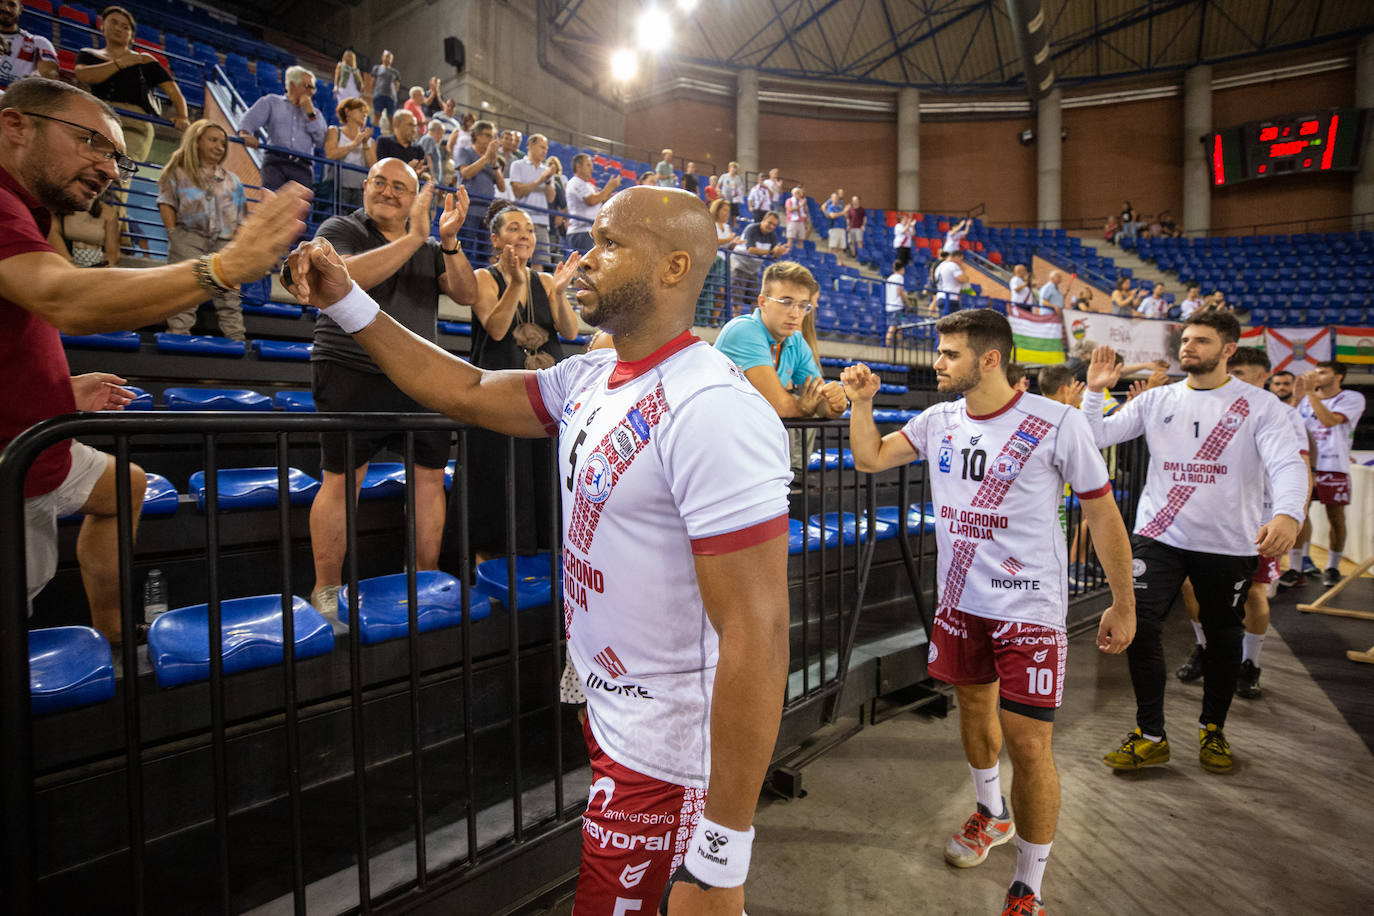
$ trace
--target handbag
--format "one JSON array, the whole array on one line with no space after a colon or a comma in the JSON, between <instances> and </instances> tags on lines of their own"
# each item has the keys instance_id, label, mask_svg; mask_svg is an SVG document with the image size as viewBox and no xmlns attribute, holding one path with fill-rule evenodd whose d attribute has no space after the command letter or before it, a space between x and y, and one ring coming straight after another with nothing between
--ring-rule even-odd
<instances>
[{"instance_id":1,"label":"handbag","mask_svg":"<svg viewBox=\"0 0 1374 916\"><path fill-rule=\"evenodd\" d=\"M163 113L161 100L156 95L152 87L148 87L144 65L139 65L138 74L143 102L143 108L150 114L161 118Z\"/></svg>"},{"instance_id":2,"label":"handbag","mask_svg":"<svg viewBox=\"0 0 1374 916\"><path fill-rule=\"evenodd\" d=\"M555 363L554 357L548 353L539 350L549 342L550 335L547 330L534 322L532 302L528 296L523 311L518 306L516 316L517 322L511 333L512 340L525 351L524 367L528 370L538 370L552 367ZM539 282L531 271L530 282Z\"/></svg>"}]
</instances>

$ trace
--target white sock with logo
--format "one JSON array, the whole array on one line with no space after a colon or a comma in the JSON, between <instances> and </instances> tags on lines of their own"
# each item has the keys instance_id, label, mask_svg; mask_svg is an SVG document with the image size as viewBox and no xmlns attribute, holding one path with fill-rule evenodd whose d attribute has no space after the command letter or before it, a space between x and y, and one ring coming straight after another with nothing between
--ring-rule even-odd
<instances>
[{"instance_id":1,"label":"white sock with logo","mask_svg":"<svg viewBox=\"0 0 1374 916\"><path fill-rule=\"evenodd\" d=\"M1017 863L1013 883L1019 881L1025 883L1037 897L1040 897L1042 879L1052 844L1037 844L1031 843L1018 836L1016 840L1017 846Z\"/></svg>"},{"instance_id":2,"label":"white sock with logo","mask_svg":"<svg viewBox=\"0 0 1374 916\"><path fill-rule=\"evenodd\" d=\"M1205 649L1206 645L1206 637L1202 626L1199 621L1193 620L1191 622L1195 632L1197 644Z\"/></svg>"},{"instance_id":3,"label":"white sock with logo","mask_svg":"<svg viewBox=\"0 0 1374 916\"><path fill-rule=\"evenodd\" d=\"M970 765L970 769L975 786L977 803L985 808L995 817L1000 816L1006 812L1000 788L1000 769L998 765L984 769L977 768Z\"/></svg>"},{"instance_id":4,"label":"white sock with logo","mask_svg":"<svg viewBox=\"0 0 1374 916\"><path fill-rule=\"evenodd\" d=\"M1265 638L1265 634L1254 634L1246 632L1243 637L1243 661L1250 661L1258 667L1258 660L1262 647Z\"/></svg>"},{"instance_id":5,"label":"white sock with logo","mask_svg":"<svg viewBox=\"0 0 1374 916\"><path fill-rule=\"evenodd\" d=\"M1326 568L1329 569L1339 569L1340 562L1343 552L1339 550L1330 550Z\"/></svg>"}]
</instances>

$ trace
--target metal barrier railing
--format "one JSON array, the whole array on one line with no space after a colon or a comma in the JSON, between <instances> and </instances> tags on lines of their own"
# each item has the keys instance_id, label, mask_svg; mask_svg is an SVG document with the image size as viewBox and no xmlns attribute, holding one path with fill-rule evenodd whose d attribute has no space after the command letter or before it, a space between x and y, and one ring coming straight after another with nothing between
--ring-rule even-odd
<instances>
[{"instance_id":1,"label":"metal barrier railing","mask_svg":"<svg viewBox=\"0 0 1374 916\"><path fill-rule=\"evenodd\" d=\"M582 785L567 793L563 780L578 769L563 751L569 738L556 692L564 657L562 614L532 608L520 613L516 565L507 564L508 619L476 626L472 618L467 427L433 415L144 413L57 416L14 439L0 457L0 562L9 573L0 587L0 738L7 750L0 771L10 911L17 913L51 911L60 888L81 887L82 868L114 863L100 890L113 906L138 913L165 909L169 837L208 833L203 864L188 864L204 894L179 906L228 912L243 906L244 867L236 838L251 807L278 804L287 823L279 861L253 881L289 898L302 913L321 868L309 860L307 800L337 783L339 800L351 800L352 892L340 908L362 910L465 881L511 856L518 847L548 841L576 825ZM28 677L23 484L30 464L49 446L71 437L110 442L116 463L122 679L114 701L48 718L36 743ZM408 628L403 650L361 643L358 610L360 507L351 487L344 487L350 627L326 663L296 658L293 601L302 537L291 504L288 475L290 438L325 432L346 434L345 465L353 464L356 435L383 432L401 434L407 486L403 540ZM788 421L797 467L791 515L820 521L791 566L793 652L785 705L788 713L822 702L832 718L844 687L878 539L867 537L881 493L910 506L909 489L929 498L923 464L900 470L896 483L842 467L849 431L844 422ZM137 643L141 608L135 600L136 568L151 565L135 555L129 467L174 436L199 436L205 472L203 551L193 542L183 549L204 563L204 593L185 603L207 602L208 679L195 687L155 688ZM462 622L445 642L418 631L415 499L415 435L435 429L457 434L449 520L456 531ZM220 509L218 480L224 457L247 440L270 446L276 464L277 503L252 524L265 552L249 582L230 575L232 554L244 549L223 537L232 515ZM269 590L280 589L283 654L278 678L269 669L227 675L222 652L223 602L248 590ZM50 820L80 788L98 782L123 823L99 848L71 861L62 851L62 825ZM902 511L901 555L922 626L930 620L923 596L933 588L933 538L922 523L912 532ZM206 759L207 787L202 807L167 793L181 759ZM390 704L406 717L391 756L406 773L399 777L379 755L378 720L368 707ZM515 507L534 496L514 485L515 440L506 440L506 554L515 555ZM281 769L267 781L278 789L244 790L245 741ZM461 764L444 768L462 787L436 784L429 760L439 736L463 747ZM559 513L553 512L549 531L550 610L561 603ZM474 746L498 733L506 766L496 781ZM461 716L422 713L422 697L442 689L461 705ZM408 817L377 816L377 793L411 795ZM849 511L856 523L853 538L824 534L829 514ZM372 865L385 847L410 848L406 869ZM435 838L446 828L462 835L459 852ZM547 484L555 508L561 489L556 465ZM811 467L811 453L836 456ZM492 833L493 810L506 825Z\"/></svg>"}]
</instances>

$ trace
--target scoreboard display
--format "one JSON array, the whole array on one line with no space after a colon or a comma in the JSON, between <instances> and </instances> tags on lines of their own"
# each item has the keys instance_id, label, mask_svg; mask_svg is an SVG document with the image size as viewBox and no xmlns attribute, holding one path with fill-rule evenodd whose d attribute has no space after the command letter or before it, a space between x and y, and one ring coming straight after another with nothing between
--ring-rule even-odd
<instances>
[{"instance_id":1,"label":"scoreboard display","mask_svg":"<svg viewBox=\"0 0 1374 916\"><path fill-rule=\"evenodd\" d=\"M1359 168L1366 112L1361 109L1340 109L1281 116L1224 129L1204 137L1213 188L1249 180L1269 178L1300 173L1355 170Z\"/></svg>"}]
</instances>

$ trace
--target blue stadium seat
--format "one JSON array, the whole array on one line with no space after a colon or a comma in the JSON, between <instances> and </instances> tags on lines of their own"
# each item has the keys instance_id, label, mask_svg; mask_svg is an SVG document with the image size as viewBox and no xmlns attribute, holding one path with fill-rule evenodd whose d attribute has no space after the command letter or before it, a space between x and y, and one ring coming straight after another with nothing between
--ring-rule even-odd
<instances>
[{"instance_id":1,"label":"blue stadium seat","mask_svg":"<svg viewBox=\"0 0 1374 916\"><path fill-rule=\"evenodd\" d=\"M158 352L235 358L243 356L247 349L243 342L222 337L174 334L167 332L160 332L155 335Z\"/></svg>"},{"instance_id":2,"label":"blue stadium seat","mask_svg":"<svg viewBox=\"0 0 1374 916\"><path fill-rule=\"evenodd\" d=\"M827 470L842 467L848 469L854 468L854 461L852 453L849 449L844 449L842 458L839 449L825 449L824 454L824 465ZM822 466L822 456L820 451L810 453L808 460L808 470L820 470Z\"/></svg>"},{"instance_id":3,"label":"blue stadium seat","mask_svg":"<svg viewBox=\"0 0 1374 916\"><path fill-rule=\"evenodd\" d=\"M264 395L250 390L241 389L190 388L175 387L164 389L163 398L169 410L215 410L268 411L272 409L271 400Z\"/></svg>"},{"instance_id":4,"label":"blue stadium seat","mask_svg":"<svg viewBox=\"0 0 1374 916\"><path fill-rule=\"evenodd\" d=\"M284 644L280 594L273 594L225 600L221 602L221 628L223 671L228 674L279 664L283 660ZM148 630L147 639L148 656L153 663L157 684L166 687L207 679L210 671L208 603L170 610L154 619ZM329 653L333 649L334 639L330 624L301 597L292 596L296 658L306 658Z\"/></svg>"},{"instance_id":5,"label":"blue stadium seat","mask_svg":"<svg viewBox=\"0 0 1374 916\"><path fill-rule=\"evenodd\" d=\"M809 550L818 550L824 547L833 547L839 544L841 536L839 529L829 529L823 530L817 526L811 525L805 525L797 519L789 519L789 554L793 555L800 554L803 550L805 536L805 548Z\"/></svg>"},{"instance_id":6,"label":"blue stadium seat","mask_svg":"<svg viewBox=\"0 0 1374 916\"><path fill-rule=\"evenodd\" d=\"M34 716L110 700L115 694L115 682L110 645L104 636L92 628L83 626L68 626L31 630L28 634L31 704Z\"/></svg>"},{"instance_id":7,"label":"blue stadium seat","mask_svg":"<svg viewBox=\"0 0 1374 916\"><path fill-rule=\"evenodd\" d=\"M145 390L136 386L125 385L126 390L134 393L135 397L125 408L126 411L145 411L154 409L154 403L152 395Z\"/></svg>"},{"instance_id":8,"label":"blue stadium seat","mask_svg":"<svg viewBox=\"0 0 1374 916\"><path fill-rule=\"evenodd\" d=\"M258 358L264 360L309 361L313 345L303 342L266 340L252 340L252 347L257 352Z\"/></svg>"},{"instance_id":9,"label":"blue stadium seat","mask_svg":"<svg viewBox=\"0 0 1374 916\"><path fill-rule=\"evenodd\" d=\"M290 412L315 412L315 406L312 393L308 391L281 391L273 395L273 404L275 408Z\"/></svg>"},{"instance_id":10,"label":"blue stadium seat","mask_svg":"<svg viewBox=\"0 0 1374 916\"><path fill-rule=\"evenodd\" d=\"M404 496L406 479L404 463L400 462L370 462L361 487L359 499L380 499Z\"/></svg>"},{"instance_id":11,"label":"blue stadium seat","mask_svg":"<svg viewBox=\"0 0 1374 916\"><path fill-rule=\"evenodd\" d=\"M273 507L277 504L278 471L276 467L254 467L250 468L225 468L218 471L218 505L221 510ZM319 481L299 469L288 468L288 484L291 505L310 505L321 485ZM188 492L195 497L199 508L204 512L206 505L205 471L193 472L189 479Z\"/></svg>"},{"instance_id":12,"label":"blue stadium seat","mask_svg":"<svg viewBox=\"0 0 1374 916\"><path fill-rule=\"evenodd\" d=\"M470 337L472 333L472 328L471 323L442 320L437 323L439 332L443 334Z\"/></svg>"},{"instance_id":13,"label":"blue stadium seat","mask_svg":"<svg viewBox=\"0 0 1374 916\"><path fill-rule=\"evenodd\" d=\"M935 531L936 520L933 513L924 513L919 504L914 504L908 507L907 516L908 533L914 533L923 526L927 533ZM900 508L896 506L878 506L876 514L878 520L893 525L900 534Z\"/></svg>"},{"instance_id":14,"label":"blue stadium seat","mask_svg":"<svg viewBox=\"0 0 1374 916\"><path fill-rule=\"evenodd\" d=\"M879 389L879 393L886 394L908 394L908 388L906 385L889 384L882 384Z\"/></svg>"},{"instance_id":15,"label":"blue stadium seat","mask_svg":"<svg viewBox=\"0 0 1374 916\"><path fill-rule=\"evenodd\" d=\"M363 580L358 583L359 627L360 642L369 645L406 636L409 631L407 583L406 574L400 573ZM439 571L417 571L416 576L417 615L418 632L426 632L462 624L461 583L454 577ZM489 616L491 609L490 598L474 588L470 593L470 620L477 621ZM351 611L348 588L345 584L338 592L338 618L351 626Z\"/></svg>"},{"instance_id":16,"label":"blue stadium seat","mask_svg":"<svg viewBox=\"0 0 1374 916\"><path fill-rule=\"evenodd\" d=\"M834 529L841 531L844 545L852 545L856 543L856 538L864 542L868 541L869 527L867 515L856 516L852 512L840 513L826 513L823 520L818 514L810 517L809 524L813 526L822 526L828 530ZM898 536L898 527L893 524L875 516L873 528L877 540L886 540Z\"/></svg>"},{"instance_id":17,"label":"blue stadium seat","mask_svg":"<svg viewBox=\"0 0 1374 916\"><path fill-rule=\"evenodd\" d=\"M140 349L141 341L138 333L133 331L123 331L88 335L72 335L62 334L61 339L64 346L76 349L87 349L121 351L136 351Z\"/></svg>"},{"instance_id":18,"label":"blue stadium seat","mask_svg":"<svg viewBox=\"0 0 1374 916\"><path fill-rule=\"evenodd\" d=\"M550 555L545 552L531 556L519 556L515 558L516 599L520 608L538 607L549 604L551 599ZM509 609L508 590L508 566L505 558L495 558L476 565L476 586ZM561 576L561 560L558 571Z\"/></svg>"},{"instance_id":19,"label":"blue stadium seat","mask_svg":"<svg viewBox=\"0 0 1374 916\"><path fill-rule=\"evenodd\" d=\"M173 515L178 509L179 493L167 478L155 473L147 472L147 480L142 511L142 517L156 517Z\"/></svg>"},{"instance_id":20,"label":"blue stadium seat","mask_svg":"<svg viewBox=\"0 0 1374 916\"><path fill-rule=\"evenodd\" d=\"M904 424L919 415L920 411L910 410L888 409L873 409L873 415L875 422L882 423L893 423Z\"/></svg>"},{"instance_id":21,"label":"blue stadium seat","mask_svg":"<svg viewBox=\"0 0 1374 916\"><path fill-rule=\"evenodd\" d=\"M245 302L242 306L243 314L249 314L287 318L300 318L303 309L299 306L286 303L272 302L250 303Z\"/></svg>"}]
</instances>

